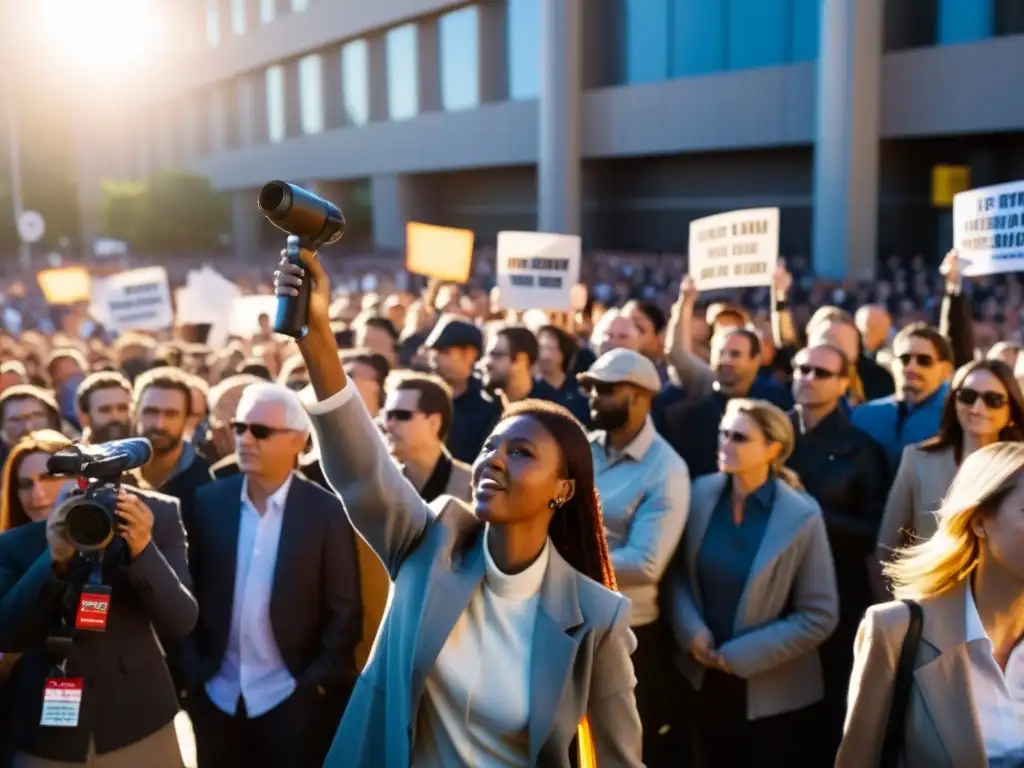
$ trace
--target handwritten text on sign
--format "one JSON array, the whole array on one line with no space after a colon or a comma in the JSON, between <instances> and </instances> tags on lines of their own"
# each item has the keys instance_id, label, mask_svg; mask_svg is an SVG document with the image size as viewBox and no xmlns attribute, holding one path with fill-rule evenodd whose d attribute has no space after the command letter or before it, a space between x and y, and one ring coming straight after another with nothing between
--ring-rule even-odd
<instances>
[{"instance_id":1,"label":"handwritten text on sign","mask_svg":"<svg viewBox=\"0 0 1024 768\"><path fill-rule=\"evenodd\" d=\"M690 273L700 290L770 285L778 256L779 208L764 208L734 211L693 221L690 226L689 243L689 257Z\"/></svg>"},{"instance_id":2,"label":"handwritten text on sign","mask_svg":"<svg viewBox=\"0 0 1024 768\"><path fill-rule=\"evenodd\" d=\"M1012 272L1024 270L1024 180L964 192L954 196L954 245L961 256L963 275L970 276Z\"/></svg>"},{"instance_id":3,"label":"handwritten text on sign","mask_svg":"<svg viewBox=\"0 0 1024 768\"><path fill-rule=\"evenodd\" d=\"M502 306L506 309L524 310L535 309L566 311L571 308L571 290L579 281L581 241L578 236L528 232L501 232L498 237L497 260L498 285Z\"/></svg>"},{"instance_id":4,"label":"handwritten text on sign","mask_svg":"<svg viewBox=\"0 0 1024 768\"><path fill-rule=\"evenodd\" d=\"M101 292L106 308L106 325L118 332L133 330L157 331L169 328L173 323L173 312L166 270L162 267L147 267L117 274L105 280Z\"/></svg>"}]
</instances>

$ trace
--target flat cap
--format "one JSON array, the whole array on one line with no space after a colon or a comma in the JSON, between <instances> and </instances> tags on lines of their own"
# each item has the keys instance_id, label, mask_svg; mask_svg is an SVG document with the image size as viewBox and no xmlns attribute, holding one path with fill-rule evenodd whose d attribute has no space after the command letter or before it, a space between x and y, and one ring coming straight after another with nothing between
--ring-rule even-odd
<instances>
[{"instance_id":1,"label":"flat cap","mask_svg":"<svg viewBox=\"0 0 1024 768\"><path fill-rule=\"evenodd\" d=\"M654 363L644 356L632 350L624 348L616 348L600 356L591 367L577 377L580 382L597 381L611 384L628 383L656 394L661 391L662 386L660 377Z\"/></svg>"}]
</instances>

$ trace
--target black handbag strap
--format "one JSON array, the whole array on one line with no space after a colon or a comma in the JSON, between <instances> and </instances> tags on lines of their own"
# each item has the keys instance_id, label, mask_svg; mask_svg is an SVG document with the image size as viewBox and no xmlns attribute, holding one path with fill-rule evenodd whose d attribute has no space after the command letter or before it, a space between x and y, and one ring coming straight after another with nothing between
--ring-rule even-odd
<instances>
[{"instance_id":1,"label":"black handbag strap","mask_svg":"<svg viewBox=\"0 0 1024 768\"><path fill-rule=\"evenodd\" d=\"M919 604L911 600L903 600L910 612L910 622L902 646L895 675L893 696L882 749L880 768L896 768L905 743L905 721L913 679L915 658L923 627L923 613Z\"/></svg>"}]
</instances>

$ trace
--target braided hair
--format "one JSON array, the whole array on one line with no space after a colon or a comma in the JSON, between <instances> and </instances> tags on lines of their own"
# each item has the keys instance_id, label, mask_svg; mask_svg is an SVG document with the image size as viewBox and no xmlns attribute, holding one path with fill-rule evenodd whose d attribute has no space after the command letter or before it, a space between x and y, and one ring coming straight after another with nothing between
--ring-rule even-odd
<instances>
[{"instance_id":1,"label":"braided hair","mask_svg":"<svg viewBox=\"0 0 1024 768\"><path fill-rule=\"evenodd\" d=\"M567 409L552 402L528 399L511 404L503 414L502 421L519 416L529 417L537 421L554 437L563 455L562 476L575 482L575 491L571 498L555 510L549 529L549 536L558 553L576 570L613 591L617 588L604 530L603 516L598 492L596 487L591 447L583 426Z\"/></svg>"}]
</instances>

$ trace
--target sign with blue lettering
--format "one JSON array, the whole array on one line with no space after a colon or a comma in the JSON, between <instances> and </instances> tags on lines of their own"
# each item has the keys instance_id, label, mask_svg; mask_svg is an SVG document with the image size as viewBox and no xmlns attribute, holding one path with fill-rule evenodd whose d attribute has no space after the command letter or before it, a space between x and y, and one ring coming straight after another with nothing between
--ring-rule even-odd
<instances>
[{"instance_id":1,"label":"sign with blue lettering","mask_svg":"<svg viewBox=\"0 0 1024 768\"><path fill-rule=\"evenodd\" d=\"M577 236L531 232L500 232L497 241L497 283L502 307L507 310L524 310L535 309L555 311L572 311L572 288L579 282L581 249L581 238Z\"/></svg>"},{"instance_id":2,"label":"sign with blue lettering","mask_svg":"<svg viewBox=\"0 0 1024 768\"><path fill-rule=\"evenodd\" d=\"M1024 271L1024 180L997 185L970 190L956 195L953 201L953 243L958 252L963 276L973 276Z\"/></svg>"}]
</instances>

